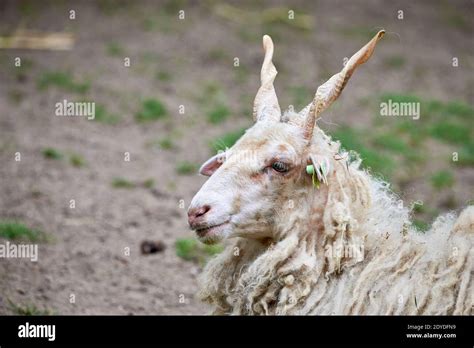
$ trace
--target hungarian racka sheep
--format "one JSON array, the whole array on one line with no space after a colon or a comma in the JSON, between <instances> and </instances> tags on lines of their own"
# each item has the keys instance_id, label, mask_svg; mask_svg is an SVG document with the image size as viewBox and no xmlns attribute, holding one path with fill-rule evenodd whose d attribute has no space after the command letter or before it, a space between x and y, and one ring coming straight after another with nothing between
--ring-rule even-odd
<instances>
[{"instance_id":1,"label":"hungarian racka sheep","mask_svg":"<svg viewBox=\"0 0 474 348\"><path fill-rule=\"evenodd\" d=\"M200 298L213 305L215 314L471 314L474 288L472 277L474 261L473 241L474 231L474 206L467 207L459 216L448 214L437 218L428 232L420 234L410 223L410 209L402 205L385 183L360 168L360 159L342 149L339 142L331 140L316 124L317 118L339 95L357 66L368 60L385 31L380 31L371 41L348 60L343 69L318 88L313 101L298 114L291 110L281 114L273 84L277 72L272 62L273 44L269 35L263 38L265 56L261 73L261 85L255 99L253 113L255 124L228 150L209 159L200 169L200 173L210 177L193 199L188 211L189 224L202 242L213 244L227 239L225 250L208 263L200 278L201 285Z\"/></svg>"}]
</instances>

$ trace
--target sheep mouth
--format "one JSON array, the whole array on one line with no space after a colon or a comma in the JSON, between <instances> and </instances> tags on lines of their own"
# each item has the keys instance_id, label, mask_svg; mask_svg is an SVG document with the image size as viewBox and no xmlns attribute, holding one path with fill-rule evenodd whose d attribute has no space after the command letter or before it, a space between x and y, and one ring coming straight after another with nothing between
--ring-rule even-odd
<instances>
[{"instance_id":1,"label":"sheep mouth","mask_svg":"<svg viewBox=\"0 0 474 348\"><path fill-rule=\"evenodd\" d=\"M211 234L216 234L220 232L225 226L229 224L229 221L225 221L225 222L218 224L207 226L201 228L197 228L195 231L198 236L202 238Z\"/></svg>"}]
</instances>

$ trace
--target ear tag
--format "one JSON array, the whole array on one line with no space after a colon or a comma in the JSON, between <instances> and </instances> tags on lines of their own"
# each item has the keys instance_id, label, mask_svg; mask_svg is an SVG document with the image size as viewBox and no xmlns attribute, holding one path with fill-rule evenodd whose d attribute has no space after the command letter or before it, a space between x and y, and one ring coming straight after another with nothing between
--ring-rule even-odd
<instances>
[{"instance_id":1,"label":"ear tag","mask_svg":"<svg viewBox=\"0 0 474 348\"><path fill-rule=\"evenodd\" d=\"M319 188L320 183L328 184L327 180L327 176L329 173L329 166L330 166L329 162L326 157L325 159L324 157L317 160L314 158L312 159L313 163L313 165L308 165L306 168L306 172L312 176L313 187Z\"/></svg>"},{"instance_id":2,"label":"ear tag","mask_svg":"<svg viewBox=\"0 0 474 348\"><path fill-rule=\"evenodd\" d=\"M315 186L318 190L321 182L317 179L317 175L315 170L314 169L314 165L307 165L306 170L307 174L312 175L312 183L314 188Z\"/></svg>"}]
</instances>

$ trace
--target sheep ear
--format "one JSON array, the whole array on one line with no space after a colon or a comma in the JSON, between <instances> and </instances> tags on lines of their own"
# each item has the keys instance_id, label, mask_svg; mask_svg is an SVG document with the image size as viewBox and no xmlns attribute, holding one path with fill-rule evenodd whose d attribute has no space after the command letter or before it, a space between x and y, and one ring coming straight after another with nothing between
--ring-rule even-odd
<instances>
[{"instance_id":1,"label":"sheep ear","mask_svg":"<svg viewBox=\"0 0 474 348\"><path fill-rule=\"evenodd\" d=\"M310 160L313 165L314 169L314 174L317 178L319 182L326 184L328 183L327 181L327 177L330 173L332 169L328 157L321 155L312 155L314 154L310 155Z\"/></svg>"},{"instance_id":2,"label":"sheep ear","mask_svg":"<svg viewBox=\"0 0 474 348\"><path fill-rule=\"evenodd\" d=\"M202 175L207 176L211 176L222 164L225 160L226 154L224 151L223 153L219 153L209 159L200 167L199 172Z\"/></svg>"},{"instance_id":3,"label":"sheep ear","mask_svg":"<svg viewBox=\"0 0 474 348\"><path fill-rule=\"evenodd\" d=\"M385 31L381 30L362 48L350 58L342 70L342 71L334 75L326 82L318 88L305 121L304 128L304 135L306 139L311 139L316 119L319 115L321 113L329 107L339 96L350 78L357 67L367 61L371 56L375 48L376 44L384 35Z\"/></svg>"},{"instance_id":4,"label":"sheep ear","mask_svg":"<svg viewBox=\"0 0 474 348\"><path fill-rule=\"evenodd\" d=\"M255 122L263 120L268 121L274 121L279 122L281 117L281 111L273 84L275 78L277 74L277 71L272 61L274 47L272 39L267 35L263 35L263 44L265 55L261 70L261 86L258 91L254 100L253 117Z\"/></svg>"}]
</instances>

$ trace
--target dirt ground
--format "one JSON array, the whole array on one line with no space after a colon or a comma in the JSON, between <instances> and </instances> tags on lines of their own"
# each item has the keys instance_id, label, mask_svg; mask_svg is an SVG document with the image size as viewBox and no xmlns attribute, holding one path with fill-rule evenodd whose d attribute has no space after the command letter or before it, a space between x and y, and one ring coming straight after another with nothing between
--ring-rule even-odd
<instances>
[{"instance_id":1,"label":"dirt ground","mask_svg":"<svg viewBox=\"0 0 474 348\"><path fill-rule=\"evenodd\" d=\"M275 44L275 64L279 72L275 85L282 107L299 102L294 108L300 108L310 101L297 95L299 90L308 99L320 83L341 69L343 58L357 51L377 29L385 28L387 33L370 62L356 73L336 105L324 117L320 125L330 133L344 123L354 128L370 124L374 114L365 102L377 93L398 91L445 102L457 99L472 106L474 99L473 1L391 1L359 1L267 2L260 7L248 2L230 2L242 14L231 20L220 12L218 1L179 3L144 1L83 1L8 1L0 3L0 36L10 35L19 28L43 31L66 31L74 33L76 41L72 51L0 50L0 219L16 220L47 233L53 240L39 245L39 261L0 259L0 314L14 314L12 305L31 306L59 314L206 314L210 309L195 298L201 264L184 260L177 256L174 245L177 239L194 237L187 226L186 207L205 179L195 174L185 175L176 168L184 161L199 165L212 154L209 143L223 134L251 125L251 107L259 82L259 70L262 59L261 38L264 33L272 34ZM406 201L425 200L443 212L447 192L436 192L428 183L428 176L441 165L442 158L436 154L453 149L431 142L423 151L433 158L414 179L405 183L401 195ZM54 105L64 99L93 101L121 119L116 124L78 117L56 117ZM472 166L453 167L455 182L448 193L456 198L449 209L459 209L473 198L474 170ZM310 17L313 26L306 30L261 18L266 9L283 6ZM69 71L76 81L87 81L91 87L82 94L63 86L38 87L38 82L46 71ZM136 121L135 117L145 98L155 98L164 104L168 113L164 118L146 123ZM231 109L231 115L220 124L209 122L205 115L216 99ZM162 252L146 256L140 252L140 242L147 240L162 240L168 247ZM45 157L42 150L55 147L65 155L60 161ZM117 176L138 184L131 188L113 187L112 182ZM72 153L80 154L87 164L81 167L72 166L67 157ZM386 61L394 56L403 58L402 68L387 67ZM22 71L14 67L15 57L20 57L30 65ZM173 140L173 147L152 145L165 138ZM459 67L453 68L452 57L459 57ZM154 179L154 187L141 184L149 179ZM185 10L185 20L178 19L179 10ZM75 10L76 19L68 19L71 8ZM404 19L397 19L399 9L404 10ZM130 57L130 67L124 66L124 57ZM21 161L15 161L15 152L21 152ZM70 209L70 199L75 199L76 208ZM130 161L123 160L126 152L130 153ZM239 67L234 67L235 57L239 58ZM71 294L75 295L75 303L70 303Z\"/></svg>"}]
</instances>

